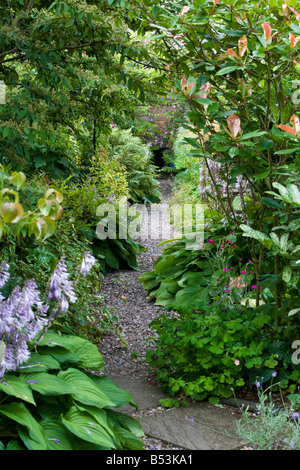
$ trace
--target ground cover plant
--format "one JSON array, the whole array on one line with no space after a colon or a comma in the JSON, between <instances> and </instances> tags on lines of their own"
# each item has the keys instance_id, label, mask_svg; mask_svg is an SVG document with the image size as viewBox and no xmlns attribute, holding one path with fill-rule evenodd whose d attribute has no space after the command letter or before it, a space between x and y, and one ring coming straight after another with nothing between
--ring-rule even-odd
<instances>
[{"instance_id":1,"label":"ground cover plant","mask_svg":"<svg viewBox=\"0 0 300 470\"><path fill-rule=\"evenodd\" d=\"M195 300L185 304L183 307L176 306L176 312L164 313L151 323L151 327L156 331L157 337L153 338L154 348L149 351L147 356L149 364L157 371L157 377L164 391L178 398L191 397L198 400L202 400L208 397L212 403L217 403L222 398L233 396L235 392L247 389L255 389L257 383L267 385L272 379L272 375L276 370L278 382L286 389L288 385L296 387L299 370L299 366L293 364L288 343L293 334L293 327L285 335L288 341L284 342L284 335L282 331L274 332L274 319L262 309L254 310L250 307L240 306L231 306L223 307L216 305L204 305Z\"/></svg>"},{"instance_id":2,"label":"ground cover plant","mask_svg":"<svg viewBox=\"0 0 300 470\"><path fill-rule=\"evenodd\" d=\"M290 396L290 400L288 401L281 399L278 407L278 400L275 401L273 394L272 385L264 390L258 383L258 394L259 402L254 413L249 412L247 409L242 409L242 419L237 422L237 431L239 436L246 441L251 448L255 450L299 450L300 446L299 439L299 416L298 407L299 397L295 401L294 396ZM276 383L277 372L273 372L273 381Z\"/></svg>"}]
</instances>

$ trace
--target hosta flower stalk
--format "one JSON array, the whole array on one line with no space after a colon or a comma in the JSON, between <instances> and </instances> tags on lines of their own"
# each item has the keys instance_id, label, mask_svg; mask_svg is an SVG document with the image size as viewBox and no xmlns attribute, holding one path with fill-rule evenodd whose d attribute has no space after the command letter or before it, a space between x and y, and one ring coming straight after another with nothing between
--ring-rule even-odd
<instances>
[{"instance_id":1,"label":"hosta flower stalk","mask_svg":"<svg viewBox=\"0 0 300 470\"><path fill-rule=\"evenodd\" d=\"M48 297L46 302L42 300L38 287L34 279L28 280L23 287L17 285L6 299L0 292L0 380L7 371L15 371L20 365L28 360L30 355L30 347L43 333L46 330L50 320L58 313L65 313L69 307L69 303L74 303L77 299L74 289L73 284L69 279L66 263L64 257L62 257L52 275L50 279ZM86 276L97 260L88 252L84 255L80 268L80 274ZM10 277L9 266L4 260L0 265L0 289L3 288Z\"/></svg>"}]
</instances>

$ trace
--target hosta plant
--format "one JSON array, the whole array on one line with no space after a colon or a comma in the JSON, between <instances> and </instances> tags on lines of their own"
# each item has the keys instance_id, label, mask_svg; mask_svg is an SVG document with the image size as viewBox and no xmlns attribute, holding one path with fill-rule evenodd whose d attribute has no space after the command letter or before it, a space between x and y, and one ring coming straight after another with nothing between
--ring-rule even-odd
<instances>
[{"instance_id":1,"label":"hosta plant","mask_svg":"<svg viewBox=\"0 0 300 470\"><path fill-rule=\"evenodd\" d=\"M126 403L134 403L132 398L128 393L121 390L106 377L94 375L103 368L103 359L97 347L85 339L71 335L62 335L51 330L51 324L60 313L66 313L70 304L77 300L72 282L69 277L64 259L61 259L50 278L48 295L46 300L41 295L34 280L27 281L23 287L16 286L7 298L0 294L0 445L2 449L12 450L21 449L35 450L124 449L141 449L143 445L140 438L143 434L138 422L114 410ZM85 254L80 267L80 274L85 277L94 264L96 259L89 253ZM9 277L9 266L3 260L0 271L0 289L4 286Z\"/></svg>"},{"instance_id":2,"label":"hosta plant","mask_svg":"<svg viewBox=\"0 0 300 470\"><path fill-rule=\"evenodd\" d=\"M138 422L116 410L127 402L135 406L133 398L129 393L121 389L107 377L96 375L104 366L103 359L96 346L88 341L75 336L59 335L53 331L49 330L35 346L28 360L17 367L15 371L4 375L0 381L0 449L5 450L95 450L127 449L134 450L143 448L142 436L143 432Z\"/></svg>"}]
</instances>

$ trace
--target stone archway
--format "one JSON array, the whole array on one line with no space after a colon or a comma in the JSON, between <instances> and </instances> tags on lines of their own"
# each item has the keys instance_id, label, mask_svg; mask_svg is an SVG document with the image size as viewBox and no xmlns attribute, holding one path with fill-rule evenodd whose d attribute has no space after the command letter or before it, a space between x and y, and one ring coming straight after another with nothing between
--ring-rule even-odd
<instances>
[{"instance_id":1,"label":"stone archway","mask_svg":"<svg viewBox=\"0 0 300 470\"><path fill-rule=\"evenodd\" d=\"M151 100L140 106L136 112L136 117L145 124L143 133L138 134L140 138L149 145L153 153L154 159L154 164L160 168L165 166L163 159L163 152L167 150L172 150L174 141L180 126L180 118L182 119L186 110L179 101L170 94L166 97L158 98Z\"/></svg>"}]
</instances>

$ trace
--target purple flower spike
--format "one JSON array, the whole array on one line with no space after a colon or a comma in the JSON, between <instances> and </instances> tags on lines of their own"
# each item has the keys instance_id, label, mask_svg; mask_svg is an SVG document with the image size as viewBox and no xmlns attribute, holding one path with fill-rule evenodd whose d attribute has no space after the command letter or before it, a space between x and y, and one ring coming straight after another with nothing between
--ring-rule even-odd
<instances>
[{"instance_id":1,"label":"purple flower spike","mask_svg":"<svg viewBox=\"0 0 300 470\"><path fill-rule=\"evenodd\" d=\"M0 289L3 287L10 276L10 273L8 272L9 268L9 265L4 261L3 260L0 266Z\"/></svg>"},{"instance_id":2,"label":"purple flower spike","mask_svg":"<svg viewBox=\"0 0 300 470\"><path fill-rule=\"evenodd\" d=\"M95 263L96 261L95 257L91 255L90 251L86 252L82 260L80 271L80 275L81 274L84 276L86 276L91 269Z\"/></svg>"},{"instance_id":3,"label":"purple flower spike","mask_svg":"<svg viewBox=\"0 0 300 470\"><path fill-rule=\"evenodd\" d=\"M67 269L65 261L63 256L59 262L57 266L50 279L49 291L48 300L53 301L61 300L60 308L61 312L66 312L68 308L69 304L68 302L74 303L77 299L73 287L72 282L69 281Z\"/></svg>"}]
</instances>

